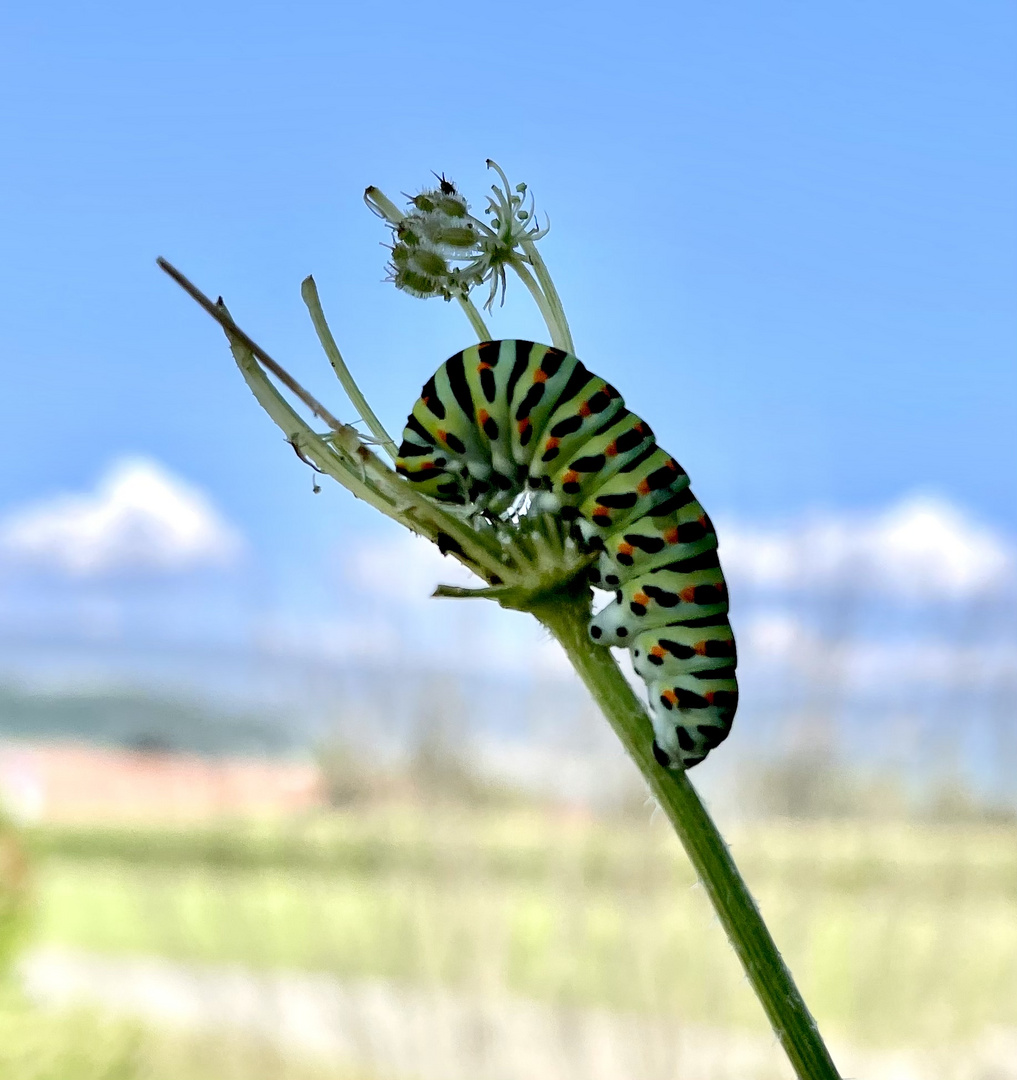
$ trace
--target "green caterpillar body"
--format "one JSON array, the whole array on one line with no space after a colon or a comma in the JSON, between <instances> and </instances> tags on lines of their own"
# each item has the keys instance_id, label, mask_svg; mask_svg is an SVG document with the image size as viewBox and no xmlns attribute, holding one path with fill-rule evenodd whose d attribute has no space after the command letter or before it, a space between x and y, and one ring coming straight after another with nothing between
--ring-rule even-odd
<instances>
[{"instance_id":1,"label":"green caterpillar body","mask_svg":"<svg viewBox=\"0 0 1017 1080\"><path fill-rule=\"evenodd\" d=\"M589 573L592 585L615 591L615 599L593 618L588 632L597 644L629 648L637 674L647 683L655 736L654 752L660 764L692 767L728 735L737 704L736 649L728 618L728 592L717 555L717 536L709 518L693 495L684 469L657 444L650 426L626 408L619 392L563 350L526 341L504 340L473 345L445 361L425 385L406 423L396 469L429 497L489 515L503 514L527 492L531 509L559 514L584 549L600 553Z\"/></svg>"}]
</instances>

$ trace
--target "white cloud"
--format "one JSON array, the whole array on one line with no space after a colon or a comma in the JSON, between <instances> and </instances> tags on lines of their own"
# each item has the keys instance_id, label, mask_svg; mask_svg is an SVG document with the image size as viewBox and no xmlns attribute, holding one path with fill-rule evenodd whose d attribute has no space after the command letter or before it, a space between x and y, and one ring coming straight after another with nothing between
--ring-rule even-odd
<instances>
[{"instance_id":1,"label":"white cloud","mask_svg":"<svg viewBox=\"0 0 1017 1080\"><path fill-rule=\"evenodd\" d=\"M464 670L464 658L469 656L469 672L501 675L528 672L553 679L572 673L562 649L530 618L502 609L487 599L431 599L438 583L481 589L485 583L455 559L442 556L433 544L406 532L381 540L364 540L343 551L345 575L355 591L369 599L372 627L364 627L362 638L375 634L398 643L398 648L414 660Z\"/></svg>"},{"instance_id":2,"label":"white cloud","mask_svg":"<svg viewBox=\"0 0 1017 1080\"><path fill-rule=\"evenodd\" d=\"M261 620L252 637L258 651L265 655L286 659L318 660L332 662L382 660L398 648L399 640L391 624L372 611L369 621L313 616L297 617L291 614L276 613Z\"/></svg>"},{"instance_id":3,"label":"white cloud","mask_svg":"<svg viewBox=\"0 0 1017 1080\"><path fill-rule=\"evenodd\" d=\"M204 566L226 565L234 561L243 549L242 536L223 519L202 491L177 478L153 461L137 458L115 462L93 492L58 495L11 513L0 524L0 550L10 560L58 570L75 577L92 577L127 571L178 571Z\"/></svg>"},{"instance_id":4,"label":"white cloud","mask_svg":"<svg viewBox=\"0 0 1017 1080\"><path fill-rule=\"evenodd\" d=\"M929 497L912 497L873 515L819 514L783 529L732 525L720 529L723 562L730 576L784 593L789 607L761 609L754 603L738 613L737 628L743 662L813 673L834 662L855 689L867 688L897 667L907 681L951 682L957 666L957 643L912 637L897 644L866 639L832 643L803 620L795 608L804 591L842 587L856 581L890 599L962 599L999 584L1013 574L1014 551L1005 538L970 519L948 501ZM538 671L546 675L567 675L569 668L563 652L531 623L483 601L434 601L429 598L439 581L478 588L482 583L452 558L443 558L433 545L406 533L381 540L363 541L343 552L346 577L356 592L368 597L373 628L362 627L362 638L376 634L429 662L458 665L468 653L471 669L493 672Z\"/></svg>"},{"instance_id":5,"label":"white cloud","mask_svg":"<svg viewBox=\"0 0 1017 1080\"><path fill-rule=\"evenodd\" d=\"M944 688L992 688L1012 685L1017 673L1017 646L1011 638L997 637L973 643L929 635L913 635L884 639L869 636L832 640L817 632L804 621L785 611L759 610L741 621L738 633L739 659L742 670L782 668L824 683L842 683L845 689L868 692L913 686Z\"/></svg>"},{"instance_id":6,"label":"white cloud","mask_svg":"<svg viewBox=\"0 0 1017 1080\"><path fill-rule=\"evenodd\" d=\"M895 596L967 597L1010 578L1017 563L1017 553L1008 538L973 520L950 501L932 496L913 496L875 514L819 513L782 527L767 528L730 522L720 524L722 562L729 575L754 584L783 589L841 586L858 580L867 586L876 584ZM443 557L431 543L406 533L385 540L358 545L346 559L347 574L353 583L377 597L411 603L424 602L440 582L478 588L484 583L451 557Z\"/></svg>"},{"instance_id":7,"label":"white cloud","mask_svg":"<svg viewBox=\"0 0 1017 1080\"><path fill-rule=\"evenodd\" d=\"M784 661L791 657L800 649L805 630L800 620L785 612L764 612L755 614L745 621L745 629L738 632L739 651L744 658L747 652L755 659L769 661Z\"/></svg>"},{"instance_id":8,"label":"white cloud","mask_svg":"<svg viewBox=\"0 0 1017 1080\"><path fill-rule=\"evenodd\" d=\"M961 598L980 593L1011 578L1015 564L1014 545L992 529L977 522L947 500L932 496L913 496L876 515L824 514L784 528L762 529L730 524L720 529L723 565L730 575L762 586L785 589L843 586L856 582L897 596L928 599Z\"/></svg>"},{"instance_id":9,"label":"white cloud","mask_svg":"<svg viewBox=\"0 0 1017 1080\"><path fill-rule=\"evenodd\" d=\"M860 641L849 650L847 659L854 686L877 691L902 683L993 692L1002 686L1012 687L1017 671L1017 648L1013 643L999 640L983 645L959 645L955 642L932 639L890 642Z\"/></svg>"},{"instance_id":10,"label":"white cloud","mask_svg":"<svg viewBox=\"0 0 1017 1080\"><path fill-rule=\"evenodd\" d=\"M433 543L405 532L392 538L358 545L351 552L347 565L349 579L373 597L413 604L419 604L429 599L437 585L441 583L480 589L485 583L452 557L442 556Z\"/></svg>"}]
</instances>

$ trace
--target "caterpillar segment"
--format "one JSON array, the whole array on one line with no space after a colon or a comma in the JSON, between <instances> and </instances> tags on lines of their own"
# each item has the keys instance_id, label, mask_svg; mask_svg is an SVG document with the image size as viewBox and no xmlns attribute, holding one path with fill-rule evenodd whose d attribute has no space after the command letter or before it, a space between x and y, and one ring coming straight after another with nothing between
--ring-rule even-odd
<instances>
[{"instance_id":1,"label":"caterpillar segment","mask_svg":"<svg viewBox=\"0 0 1017 1080\"><path fill-rule=\"evenodd\" d=\"M605 539L603 551L595 567L591 568L591 579L596 583L613 589L635 576L663 566L690 558L717 547L717 536L712 524L702 507L687 488L689 499L666 514L650 514L621 528Z\"/></svg>"},{"instance_id":2,"label":"caterpillar segment","mask_svg":"<svg viewBox=\"0 0 1017 1080\"><path fill-rule=\"evenodd\" d=\"M652 444L602 484L597 484L586 496L578 507L578 515L581 520L580 528L587 540L595 536L602 545L606 538L626 525L652 513L665 514L686 497L683 493L688 485L688 478L681 466L665 451Z\"/></svg>"},{"instance_id":3,"label":"caterpillar segment","mask_svg":"<svg viewBox=\"0 0 1017 1080\"><path fill-rule=\"evenodd\" d=\"M726 615L728 608L727 590L719 563L711 568L688 571L679 562L677 570L673 564L631 580L617 590L614 601L601 610L592 620L590 628L591 637L600 644L628 648L632 640L640 631L715 615ZM715 551L706 554L715 558ZM690 562L704 557L696 556Z\"/></svg>"},{"instance_id":4,"label":"caterpillar segment","mask_svg":"<svg viewBox=\"0 0 1017 1080\"><path fill-rule=\"evenodd\" d=\"M619 412L624 411L624 404L618 391L604 380L587 372L577 361L576 374L567 386L557 407L549 416L529 464L528 486L535 489L545 488L545 477L550 478L553 487L554 478L562 475L562 465L567 463L565 472L574 471L572 460L604 426L613 424Z\"/></svg>"},{"instance_id":5,"label":"caterpillar segment","mask_svg":"<svg viewBox=\"0 0 1017 1080\"><path fill-rule=\"evenodd\" d=\"M452 399L445 408L446 416L454 415L456 435L465 427L471 432L468 440L459 438L463 446L464 467L473 488L466 502L480 509L489 508L498 513L509 505L514 497L510 494L518 485L518 469L513 458L507 399L507 388L515 359L515 349L509 350L511 355L503 360L503 342L486 342L457 353L443 365ZM443 384L439 378L435 384L439 389Z\"/></svg>"},{"instance_id":6,"label":"caterpillar segment","mask_svg":"<svg viewBox=\"0 0 1017 1080\"><path fill-rule=\"evenodd\" d=\"M647 684L650 701L657 704L652 713L657 746L671 757L683 757L688 768L689 758L706 752L727 736L737 704L737 685L735 677L736 649L734 638L726 616L696 620L693 624L674 625L640 633L631 648L634 669ZM670 717L679 712L685 722L676 727Z\"/></svg>"},{"instance_id":7,"label":"caterpillar segment","mask_svg":"<svg viewBox=\"0 0 1017 1080\"><path fill-rule=\"evenodd\" d=\"M451 376L460 353L445 363L425 385L407 421L396 465L397 470L417 485L424 494L439 500L465 505L480 503L489 487L490 463L483 451L475 424L461 406L462 388L457 396Z\"/></svg>"},{"instance_id":8,"label":"caterpillar segment","mask_svg":"<svg viewBox=\"0 0 1017 1080\"><path fill-rule=\"evenodd\" d=\"M545 350L530 342L511 341L487 342L463 351L463 370L470 397L463 396L465 415L472 416L481 450L490 459L492 491L486 506L498 514L511 505L525 481L528 454L519 444L520 429L515 417L527 386L533 386L535 372L540 372ZM553 361L548 363L548 369L553 368Z\"/></svg>"},{"instance_id":9,"label":"caterpillar segment","mask_svg":"<svg viewBox=\"0 0 1017 1080\"><path fill-rule=\"evenodd\" d=\"M589 573L594 587L614 589L615 597L590 621L590 637L600 645L629 648L636 672L647 684L657 761L666 766L693 767L728 735L737 705L736 648L727 616L728 598L712 523L690 489L688 476L676 460L658 446L650 426L626 408L619 391L584 367L578 359L558 349L522 340L504 340L473 345L445 361L426 384L408 419L397 458L397 471L433 499L489 515L503 513L528 491L533 512L558 512L584 549L601 553Z\"/></svg>"},{"instance_id":10,"label":"caterpillar segment","mask_svg":"<svg viewBox=\"0 0 1017 1080\"><path fill-rule=\"evenodd\" d=\"M580 514L576 509L591 493L602 487L616 474L635 461L655 445L652 431L646 423L623 407L612 418L595 431L583 445L564 458L564 463L536 477L531 476L528 482L531 488L542 489L553 497L556 507L568 508L566 515L578 520ZM596 531L591 525L590 536L596 535Z\"/></svg>"},{"instance_id":11,"label":"caterpillar segment","mask_svg":"<svg viewBox=\"0 0 1017 1080\"><path fill-rule=\"evenodd\" d=\"M694 621L690 624L676 624L639 633L631 646L633 665L637 673L648 684L690 674L700 675L725 668L733 672L736 662L736 646L731 628L726 618L717 616Z\"/></svg>"},{"instance_id":12,"label":"caterpillar segment","mask_svg":"<svg viewBox=\"0 0 1017 1080\"><path fill-rule=\"evenodd\" d=\"M518 465L529 468L549 420L563 393L576 394L576 383L584 380L590 375L575 358L559 349L522 343L529 346L528 359L524 366L522 358L528 354L525 348L518 351L515 381L509 405L511 419L514 459Z\"/></svg>"}]
</instances>

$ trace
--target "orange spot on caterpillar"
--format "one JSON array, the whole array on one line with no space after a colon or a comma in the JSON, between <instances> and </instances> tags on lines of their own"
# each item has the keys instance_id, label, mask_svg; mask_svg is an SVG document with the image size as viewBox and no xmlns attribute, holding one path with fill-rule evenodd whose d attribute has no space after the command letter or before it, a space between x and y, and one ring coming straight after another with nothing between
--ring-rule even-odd
<instances>
[{"instance_id":1,"label":"orange spot on caterpillar","mask_svg":"<svg viewBox=\"0 0 1017 1080\"><path fill-rule=\"evenodd\" d=\"M679 468L678 464L674 458L668 460L666 466L669 470L673 472L677 472Z\"/></svg>"},{"instance_id":2,"label":"orange spot on caterpillar","mask_svg":"<svg viewBox=\"0 0 1017 1080\"><path fill-rule=\"evenodd\" d=\"M712 706L714 703L714 691L707 691L702 695L707 702Z\"/></svg>"},{"instance_id":3,"label":"orange spot on caterpillar","mask_svg":"<svg viewBox=\"0 0 1017 1080\"><path fill-rule=\"evenodd\" d=\"M491 368L492 365L483 361L478 364L477 369L478 373Z\"/></svg>"},{"instance_id":4,"label":"orange spot on caterpillar","mask_svg":"<svg viewBox=\"0 0 1017 1080\"><path fill-rule=\"evenodd\" d=\"M624 555L632 555L634 550L633 545L623 542L618 545L617 553Z\"/></svg>"},{"instance_id":5,"label":"orange spot on caterpillar","mask_svg":"<svg viewBox=\"0 0 1017 1080\"><path fill-rule=\"evenodd\" d=\"M560 441L558 438L550 437L546 440L545 449L547 450L554 449L558 448Z\"/></svg>"},{"instance_id":6,"label":"orange spot on caterpillar","mask_svg":"<svg viewBox=\"0 0 1017 1080\"><path fill-rule=\"evenodd\" d=\"M613 457L618 454L618 450L616 441L612 441L605 449L605 455L608 457Z\"/></svg>"},{"instance_id":7,"label":"orange spot on caterpillar","mask_svg":"<svg viewBox=\"0 0 1017 1080\"><path fill-rule=\"evenodd\" d=\"M561 479L563 484L570 484L578 482L579 478L579 474L572 470L568 470L563 474Z\"/></svg>"},{"instance_id":8,"label":"orange spot on caterpillar","mask_svg":"<svg viewBox=\"0 0 1017 1080\"><path fill-rule=\"evenodd\" d=\"M677 527L665 531L664 536L665 542L669 545L677 544L679 539L679 531Z\"/></svg>"},{"instance_id":9,"label":"orange spot on caterpillar","mask_svg":"<svg viewBox=\"0 0 1017 1080\"><path fill-rule=\"evenodd\" d=\"M438 428L435 433L438 439L443 443L447 443L447 432L443 429Z\"/></svg>"},{"instance_id":10,"label":"orange spot on caterpillar","mask_svg":"<svg viewBox=\"0 0 1017 1080\"><path fill-rule=\"evenodd\" d=\"M660 658L664 658L665 654L665 650L659 645L654 645L649 651L651 655Z\"/></svg>"},{"instance_id":11,"label":"orange spot on caterpillar","mask_svg":"<svg viewBox=\"0 0 1017 1080\"><path fill-rule=\"evenodd\" d=\"M674 690L669 689L664 691L661 696L665 698L673 705L675 705L677 701L677 695Z\"/></svg>"},{"instance_id":12,"label":"orange spot on caterpillar","mask_svg":"<svg viewBox=\"0 0 1017 1080\"><path fill-rule=\"evenodd\" d=\"M525 419L518 421L518 430L520 434L524 432L531 426L531 422L529 418L525 418Z\"/></svg>"},{"instance_id":13,"label":"orange spot on caterpillar","mask_svg":"<svg viewBox=\"0 0 1017 1080\"><path fill-rule=\"evenodd\" d=\"M704 640L695 643L693 647L696 653L701 656L705 656L708 645L708 641Z\"/></svg>"},{"instance_id":14,"label":"orange spot on caterpillar","mask_svg":"<svg viewBox=\"0 0 1017 1080\"><path fill-rule=\"evenodd\" d=\"M643 479L637 486L637 490L639 494L644 496L648 494L650 490L647 480Z\"/></svg>"},{"instance_id":15,"label":"orange spot on caterpillar","mask_svg":"<svg viewBox=\"0 0 1017 1080\"><path fill-rule=\"evenodd\" d=\"M584 401L580 406L578 411L580 416L585 417L583 418L591 416L591 411L588 402Z\"/></svg>"},{"instance_id":16,"label":"orange spot on caterpillar","mask_svg":"<svg viewBox=\"0 0 1017 1080\"><path fill-rule=\"evenodd\" d=\"M533 379L534 383L543 383L547 381L548 377L547 373L539 369L534 374Z\"/></svg>"},{"instance_id":17,"label":"orange spot on caterpillar","mask_svg":"<svg viewBox=\"0 0 1017 1080\"><path fill-rule=\"evenodd\" d=\"M705 514L700 516L697 520L700 525L705 528L707 527L707 518Z\"/></svg>"},{"instance_id":18,"label":"orange spot on caterpillar","mask_svg":"<svg viewBox=\"0 0 1017 1080\"><path fill-rule=\"evenodd\" d=\"M681 591L680 595L682 600L686 602L694 602L695 590L696 586L689 586Z\"/></svg>"},{"instance_id":19,"label":"orange spot on caterpillar","mask_svg":"<svg viewBox=\"0 0 1017 1080\"><path fill-rule=\"evenodd\" d=\"M648 607L651 602L649 597L644 593L640 592L633 595L632 601L644 607Z\"/></svg>"},{"instance_id":20,"label":"orange spot on caterpillar","mask_svg":"<svg viewBox=\"0 0 1017 1080\"><path fill-rule=\"evenodd\" d=\"M477 416L478 424L482 427L486 424L490 417L490 414L484 409L482 408L478 410Z\"/></svg>"}]
</instances>

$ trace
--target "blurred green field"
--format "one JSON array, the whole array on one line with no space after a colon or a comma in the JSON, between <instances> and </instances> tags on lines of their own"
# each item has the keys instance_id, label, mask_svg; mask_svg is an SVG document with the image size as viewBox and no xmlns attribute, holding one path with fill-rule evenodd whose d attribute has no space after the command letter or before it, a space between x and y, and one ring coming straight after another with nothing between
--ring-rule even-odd
<instances>
[{"instance_id":1,"label":"blurred green field","mask_svg":"<svg viewBox=\"0 0 1017 1080\"><path fill-rule=\"evenodd\" d=\"M762 1015L685 859L661 821L598 822L524 809L481 812L431 806L352 812L291 827L252 826L209 830L45 829L27 837L36 859L33 942L110 953L150 953L178 959L312 970L587 1005L765 1031ZM783 952L824 1030L856 1043L891 1046L965 1039L992 1025L1017 1026L1017 829L1005 825L952 827L774 822L734 831L731 844Z\"/></svg>"},{"instance_id":2,"label":"blurred green field","mask_svg":"<svg viewBox=\"0 0 1017 1080\"><path fill-rule=\"evenodd\" d=\"M128 1020L117 1019L86 1009L51 1011L32 1008L10 990L0 993L0 1077L11 1080L370 1080L365 1073L339 1072L295 1061L266 1043L249 1038L208 1034L195 1035L156 1029Z\"/></svg>"}]
</instances>

